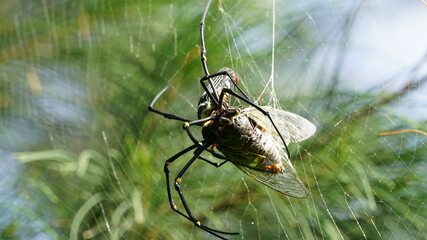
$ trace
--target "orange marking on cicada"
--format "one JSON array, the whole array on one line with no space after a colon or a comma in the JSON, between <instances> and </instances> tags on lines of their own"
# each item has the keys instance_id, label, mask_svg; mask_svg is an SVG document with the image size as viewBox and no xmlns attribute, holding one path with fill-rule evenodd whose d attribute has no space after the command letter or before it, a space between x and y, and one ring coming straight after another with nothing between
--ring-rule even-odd
<instances>
[{"instance_id":1,"label":"orange marking on cicada","mask_svg":"<svg viewBox=\"0 0 427 240\"><path fill-rule=\"evenodd\" d=\"M280 173L278 172L282 172L282 171L281 167L277 164L273 164L269 166L266 166L266 168L273 172Z\"/></svg>"}]
</instances>

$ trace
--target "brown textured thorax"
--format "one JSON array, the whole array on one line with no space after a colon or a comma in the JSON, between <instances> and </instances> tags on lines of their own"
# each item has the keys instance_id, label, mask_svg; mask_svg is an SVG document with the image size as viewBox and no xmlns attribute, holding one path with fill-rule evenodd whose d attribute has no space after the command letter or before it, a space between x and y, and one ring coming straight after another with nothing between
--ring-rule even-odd
<instances>
[{"instance_id":1,"label":"brown textured thorax","mask_svg":"<svg viewBox=\"0 0 427 240\"><path fill-rule=\"evenodd\" d=\"M244 113L240 113L243 107L241 107L218 111L213 113L217 115L216 118L203 127L202 132L204 138L212 141L217 147L217 148L227 156L227 152L232 151L250 152L259 155L265 156L266 160L266 165L270 165L275 163L280 162L280 155L279 150L272 141L272 139L267 137L263 132L264 131L263 127L256 124L256 122Z\"/></svg>"}]
</instances>

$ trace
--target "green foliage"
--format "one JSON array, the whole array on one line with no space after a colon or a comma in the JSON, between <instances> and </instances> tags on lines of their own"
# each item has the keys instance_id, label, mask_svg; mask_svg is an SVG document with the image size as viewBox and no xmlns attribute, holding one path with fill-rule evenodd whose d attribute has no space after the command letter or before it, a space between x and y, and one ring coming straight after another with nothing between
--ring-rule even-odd
<instances>
[{"instance_id":1,"label":"green foliage","mask_svg":"<svg viewBox=\"0 0 427 240\"><path fill-rule=\"evenodd\" d=\"M198 26L205 2L126 1L101 0L93 1L3 1L0 5L0 50L0 105L1 111L0 154L2 158L10 151L21 169L14 172L16 179L11 185L16 192L10 199L0 195L0 207L10 218L0 219L0 239L27 239L41 231L52 239L200 239L212 237L172 211L167 199L163 169L164 161L191 143L179 124L148 112L147 107L156 94L169 83L172 87L158 103L157 108L195 120L197 99L200 91L197 81L202 75ZM284 92L290 92L279 79L277 90L283 107L314 120L319 129L316 135L299 146L291 145L294 166L311 192L311 198L295 199L281 195L250 179L229 163L218 169L197 161L182 182L187 200L197 217L207 226L228 231L239 231L244 239L424 239L427 233L425 160L427 156L426 139L422 134L409 133L379 137L377 133L391 130L424 127L426 122L417 122L389 112L397 99L416 89L406 88L397 94L383 95L373 92L361 94L324 86L321 78L327 75L321 72L315 82L300 87L301 92L292 92L292 100L282 98ZM212 73L223 66L230 66L240 74L244 88L252 96L260 96L269 101L269 93L260 93L270 76L272 49L249 46L258 39L243 39L256 29L271 36L271 5L255 1L214 2L207 19L206 35L209 67ZM277 59L276 66L285 66L295 72L305 72L307 65L291 62L303 54L309 61L319 45L313 41L315 33L306 17L291 4L289 12L277 14L275 55ZM174 177L191 154L186 154L172 167ZM292 82L285 86L293 90L298 83ZM72 114L54 111L59 104L61 111L69 110ZM276 11L280 11L286 3L279 2ZM352 18L343 14L342 22Z\"/></svg>"}]
</instances>

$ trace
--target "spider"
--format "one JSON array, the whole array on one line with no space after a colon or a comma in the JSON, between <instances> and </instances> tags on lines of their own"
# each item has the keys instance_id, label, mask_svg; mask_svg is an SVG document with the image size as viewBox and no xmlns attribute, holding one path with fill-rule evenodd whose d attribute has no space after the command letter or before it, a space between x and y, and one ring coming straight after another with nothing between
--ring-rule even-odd
<instances>
[{"instance_id":1,"label":"spider","mask_svg":"<svg viewBox=\"0 0 427 240\"><path fill-rule=\"evenodd\" d=\"M298 176L290 161L290 154L287 146L291 142L300 142L314 134L316 128L312 123L300 116L286 111L267 106L262 107L253 102L238 86L239 77L232 69L224 68L213 74L209 74L206 59L206 50L204 38L204 24L211 0L209 0L200 24L201 52L201 62L205 75L199 81L204 91L199 100L197 113L198 119L192 121L176 115L160 111L154 108L155 103L168 88L167 86L157 94L147 109L166 118L183 122L183 127L193 144L177 153L165 161L164 170L166 176L168 200L172 209L185 218L193 222L195 226L221 239L227 239L221 235L236 235L240 233L221 231L205 226L194 216L185 199L181 186L182 178L193 163L198 159L216 167L220 167L227 162L231 162L242 171L256 180L273 189L286 195L298 198L308 197L308 191ZM180 211L176 206L172 197L169 166L183 155L194 149L193 155L181 170L175 179L174 185L185 211ZM202 127L203 140L197 140L189 129L193 125ZM234 97L249 106L240 106L234 107L230 106L230 97ZM214 162L202 156L202 152L208 152L213 156L223 161L220 163ZM213 149L217 148L222 155Z\"/></svg>"}]
</instances>

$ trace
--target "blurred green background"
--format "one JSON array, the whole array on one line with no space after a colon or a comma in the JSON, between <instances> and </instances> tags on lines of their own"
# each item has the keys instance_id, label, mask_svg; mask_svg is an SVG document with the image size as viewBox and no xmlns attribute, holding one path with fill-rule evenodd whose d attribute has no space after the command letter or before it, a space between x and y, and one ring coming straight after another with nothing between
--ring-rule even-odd
<instances>
[{"instance_id":1,"label":"blurred green background","mask_svg":"<svg viewBox=\"0 0 427 240\"><path fill-rule=\"evenodd\" d=\"M147 107L156 94L167 85L172 86L157 104L156 108L191 119L196 118L198 96L202 92L197 80L204 75L200 63L199 23L206 1L97 0L89 1L49 0L5 0L0 2L0 185L0 239L215 239L172 211L167 200L163 167L164 161L191 143L179 123L148 112ZM426 129L426 118L402 109L416 109L418 114L425 112L425 102L417 98L426 94L425 58L418 59L410 66L384 78L379 68L376 77L364 79L372 85L366 88L359 75L359 63L347 61L353 41L360 32L356 26L363 12L383 14L386 10L399 11L399 1L382 5L373 5L368 1L339 2L295 1L213 1L206 23L206 38L209 69L212 73L224 66L232 67L240 75L243 89L262 104L274 104L303 116L316 124L318 129L315 136L298 145L290 145L294 165L312 195L306 199L294 199L281 195L250 179L229 163L218 169L202 162L195 163L181 182L189 204L195 215L207 226L224 231L241 232L235 239L427 239L426 135L414 132L378 137L379 132L403 129ZM171 166L173 178L191 154L187 154ZM361 54L360 62L368 61L372 56ZM345 74L350 65L355 75ZM418 2L415 8L427 8Z\"/></svg>"}]
</instances>

